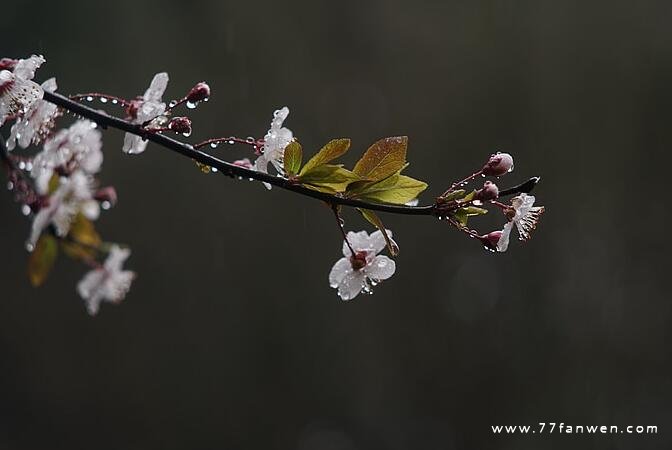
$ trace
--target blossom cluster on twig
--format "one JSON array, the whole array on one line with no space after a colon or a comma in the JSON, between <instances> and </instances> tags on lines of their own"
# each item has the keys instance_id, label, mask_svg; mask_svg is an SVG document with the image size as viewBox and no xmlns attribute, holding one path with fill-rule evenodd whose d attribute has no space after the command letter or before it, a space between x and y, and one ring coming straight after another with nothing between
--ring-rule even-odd
<instances>
[{"instance_id":1,"label":"blossom cluster on twig","mask_svg":"<svg viewBox=\"0 0 672 450\"><path fill-rule=\"evenodd\" d=\"M334 265L327 279L343 301L353 299L362 292L371 293L374 286L394 275L397 266L393 259L380 253L387 248L391 258L398 255L400 248L376 212L434 216L480 242L488 250L502 252L508 249L512 229L517 229L520 240L527 241L544 211L529 192L540 179L535 177L518 186L500 191L493 180L486 180L480 188L468 190L467 185L482 177L499 178L513 171L513 157L507 153L493 153L481 168L462 180L452 183L431 205L418 206L420 194L429 187L426 183L406 175L408 139L404 136L384 138L371 145L351 170L334 162L350 150L350 139L332 139L304 162L303 147L285 124L289 114L287 106L275 111L268 131L263 138L227 136L211 138L193 145L162 137L167 134L190 137L193 123L187 115L177 116L174 112L181 106L191 109L210 98L211 92L208 83L198 82L184 96L166 103L163 99L170 79L165 72L156 74L143 95L129 99L105 93L88 93L65 97L57 93L56 79L50 78L40 85L33 81L36 71L46 60L41 56L34 55L25 59L0 59L0 125L11 124L7 141L0 136L1 156L7 171L9 189L33 224L25 245L30 253L28 268L29 279L35 286L43 283L60 252L81 261L90 268L77 286L77 291L84 300L89 314L96 315L102 302L118 303L126 296L136 275L122 266L130 255L128 247L102 240L94 225L102 211L113 207L118 198L113 187L101 187L96 177L103 163L101 128L114 127L126 132L122 149L125 154L136 155L145 152L149 140L191 158L201 170L262 181L269 190L273 185L325 201L334 214L343 240L342 256ZM469 218L487 213L489 206L500 210L506 220L502 229L483 234L470 227ZM227 162L200 150L209 147L212 151L221 143L245 145L252 151L251 157ZM344 206L355 207L377 231L346 232L342 212ZM83 105L94 101L122 108L124 119ZM65 112L73 113L76 119L65 128L56 125ZM501 201L506 195L515 195L508 204ZM19 154L16 149L38 149Z\"/></svg>"}]
</instances>

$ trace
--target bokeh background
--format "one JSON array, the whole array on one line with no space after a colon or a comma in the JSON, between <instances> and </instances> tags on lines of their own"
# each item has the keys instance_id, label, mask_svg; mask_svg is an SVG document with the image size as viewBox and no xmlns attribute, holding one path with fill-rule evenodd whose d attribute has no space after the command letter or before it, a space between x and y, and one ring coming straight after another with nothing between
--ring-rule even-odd
<instances>
[{"instance_id":1,"label":"bokeh background","mask_svg":"<svg viewBox=\"0 0 672 450\"><path fill-rule=\"evenodd\" d=\"M126 301L89 318L74 289L85 268L63 258L44 287L32 290L25 275L28 223L6 192L0 194L0 449L267 449L328 450L403 449L635 449L672 447L672 376L668 250L669 186L672 102L672 3L664 1L448 1L232 2L24 1L3 5L0 54L16 57L42 52L48 59L37 78L56 76L63 94L97 90L129 97L143 92L155 71L170 72L169 97L179 97L196 82L206 79L214 89L211 101L194 112L194 140L215 135L263 136L275 108L288 104L292 112L286 123L311 152L335 136L354 139L349 164L371 143L384 135L409 135L409 173L430 183L425 202L499 150L514 153L517 169L499 183L505 187L537 174L544 178L535 193L548 210L533 241L493 256L445 225L428 218L383 216L401 246L397 274L368 295L343 303L327 285L327 274L340 253L341 240L328 209L317 201L200 171L190 161L150 144L147 153L132 159L121 154L122 133L106 131L103 181L116 185L121 202L97 222L105 238L132 246L129 266L140 275ZM490 425L542 423L659 426L657 436L492 436ZM367 227L355 212L347 212L348 230ZM215 151L232 158L246 156L246 150L225 146ZM479 222L485 232L502 225L495 215Z\"/></svg>"}]
</instances>

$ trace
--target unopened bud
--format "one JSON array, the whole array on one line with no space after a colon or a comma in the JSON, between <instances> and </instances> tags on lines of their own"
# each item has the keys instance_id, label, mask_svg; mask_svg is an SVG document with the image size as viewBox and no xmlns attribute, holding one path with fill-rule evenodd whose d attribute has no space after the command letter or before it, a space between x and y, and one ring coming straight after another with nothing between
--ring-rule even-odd
<instances>
[{"instance_id":1,"label":"unopened bud","mask_svg":"<svg viewBox=\"0 0 672 450\"><path fill-rule=\"evenodd\" d=\"M186 135L191 134L192 130L192 125L191 120L187 117L175 117L168 123L168 128L176 133L180 133Z\"/></svg>"},{"instance_id":2,"label":"unopened bud","mask_svg":"<svg viewBox=\"0 0 672 450\"><path fill-rule=\"evenodd\" d=\"M478 190L475 195L475 199L482 201L487 201L494 200L498 198L499 192L497 185L490 181L486 181L482 189Z\"/></svg>"},{"instance_id":3,"label":"unopened bud","mask_svg":"<svg viewBox=\"0 0 672 450\"><path fill-rule=\"evenodd\" d=\"M186 98L188 102L195 104L201 101L204 101L208 99L210 95L210 88L208 84L204 82L198 82L189 92Z\"/></svg>"},{"instance_id":4,"label":"unopened bud","mask_svg":"<svg viewBox=\"0 0 672 450\"><path fill-rule=\"evenodd\" d=\"M96 193L94 197L96 201L103 202L108 202L110 206L114 206L117 201L117 194L115 188L110 186L99 189Z\"/></svg>"},{"instance_id":5,"label":"unopened bud","mask_svg":"<svg viewBox=\"0 0 672 450\"><path fill-rule=\"evenodd\" d=\"M507 173L512 171L514 166L513 158L510 154L506 153L497 153L492 155L482 169L482 173L487 176L501 176Z\"/></svg>"},{"instance_id":6,"label":"unopened bud","mask_svg":"<svg viewBox=\"0 0 672 450\"><path fill-rule=\"evenodd\" d=\"M486 235L479 236L480 241L490 250L494 251L498 251L498 243L504 233L500 230L490 232Z\"/></svg>"}]
</instances>

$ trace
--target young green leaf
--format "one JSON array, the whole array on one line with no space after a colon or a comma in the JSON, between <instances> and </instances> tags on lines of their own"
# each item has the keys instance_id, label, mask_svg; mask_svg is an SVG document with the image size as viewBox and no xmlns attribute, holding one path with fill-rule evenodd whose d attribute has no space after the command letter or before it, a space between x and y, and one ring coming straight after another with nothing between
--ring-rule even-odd
<instances>
[{"instance_id":1,"label":"young green leaf","mask_svg":"<svg viewBox=\"0 0 672 450\"><path fill-rule=\"evenodd\" d=\"M382 221L373 211L361 208L357 208L364 218L381 231L385 239L387 246L388 250L392 256L397 256L399 252L399 248L397 244L392 240L388 234Z\"/></svg>"},{"instance_id":2,"label":"young green leaf","mask_svg":"<svg viewBox=\"0 0 672 450\"><path fill-rule=\"evenodd\" d=\"M28 263L28 274L31 284L35 287L42 285L48 276L56 260L58 253L58 242L54 236L47 234L43 234L39 239L33 251L30 256Z\"/></svg>"},{"instance_id":3,"label":"young green leaf","mask_svg":"<svg viewBox=\"0 0 672 450\"><path fill-rule=\"evenodd\" d=\"M458 209L452 213L452 217L462 226L466 226L468 222L468 218L472 216L476 216L485 214L489 211L486 209L473 206L466 206Z\"/></svg>"},{"instance_id":4,"label":"young green leaf","mask_svg":"<svg viewBox=\"0 0 672 450\"><path fill-rule=\"evenodd\" d=\"M451 192L440 198L445 202L449 202L448 201L460 199L464 197L466 192L464 189L460 189Z\"/></svg>"},{"instance_id":5,"label":"young green leaf","mask_svg":"<svg viewBox=\"0 0 672 450\"><path fill-rule=\"evenodd\" d=\"M302 184L315 187L323 187L334 192L344 192L349 184L360 179L357 175L339 165L323 164L312 169L306 173L299 176L299 180Z\"/></svg>"},{"instance_id":6,"label":"young green leaf","mask_svg":"<svg viewBox=\"0 0 672 450\"><path fill-rule=\"evenodd\" d=\"M298 141L291 141L286 147L284 151L284 168L287 175L292 176L296 175L301 167L302 159L302 148Z\"/></svg>"},{"instance_id":7,"label":"young green leaf","mask_svg":"<svg viewBox=\"0 0 672 450\"><path fill-rule=\"evenodd\" d=\"M405 135L400 137L390 137L382 139L373 144L365 153L352 170L363 179L368 179L374 181L382 180L402 169L405 164L408 139Z\"/></svg>"},{"instance_id":8,"label":"young green leaf","mask_svg":"<svg viewBox=\"0 0 672 450\"><path fill-rule=\"evenodd\" d=\"M394 175L388 178L394 178L394 183L386 189L367 190L362 193L359 198L366 200L403 205L417 198L419 194L425 190L428 185L423 182L407 176L401 175Z\"/></svg>"},{"instance_id":9,"label":"young green leaf","mask_svg":"<svg viewBox=\"0 0 672 450\"><path fill-rule=\"evenodd\" d=\"M95 229L93 222L88 219L81 213L76 216L71 225L69 233L69 239L61 241L61 246L66 255L74 259L88 259L95 258L96 254L96 249L102 244L102 239Z\"/></svg>"},{"instance_id":10,"label":"young green leaf","mask_svg":"<svg viewBox=\"0 0 672 450\"><path fill-rule=\"evenodd\" d=\"M307 162L301 171L300 175L306 174L316 167L326 164L335 159L341 156L347 152L350 146L350 139L345 138L341 139L330 140L324 147Z\"/></svg>"}]
</instances>

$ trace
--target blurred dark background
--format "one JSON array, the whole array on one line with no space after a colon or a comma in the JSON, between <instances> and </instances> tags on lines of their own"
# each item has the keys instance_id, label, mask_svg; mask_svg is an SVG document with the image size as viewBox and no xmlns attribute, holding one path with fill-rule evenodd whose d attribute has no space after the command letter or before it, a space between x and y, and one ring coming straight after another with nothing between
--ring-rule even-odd
<instances>
[{"instance_id":1,"label":"blurred dark background","mask_svg":"<svg viewBox=\"0 0 672 450\"><path fill-rule=\"evenodd\" d=\"M428 449L631 449L672 447L672 374L667 231L672 109L672 3L665 1L535 1L403 2L378 0L366 2L68 2L24 1L3 5L0 56L22 57L41 52L49 60L38 73L39 81L57 75L60 93L102 91L129 97L143 92L155 72L168 70L171 80L166 98L180 97L197 81L207 80L213 88L212 100L194 112L194 140L216 135L264 136L274 109L287 104L292 112L286 122L310 152L334 137L352 137L354 147L347 164L380 136L408 134L410 174L429 181L425 202L482 163L491 151L512 152L517 169L499 183L505 187L537 174L544 178L535 193L548 210L532 242L513 242L507 254L492 255L447 226L427 218L383 216L401 245L397 274L369 296L342 303L326 279L342 245L328 208L310 199L199 171L190 161L152 145L136 159L121 155L122 133L106 131L102 181L116 185L121 202L97 222L106 239L129 244L134 252L127 265L140 275L123 305L104 305L98 317L89 318L74 289L85 268L63 257L43 288L31 289L25 274L28 223L5 190L0 197L0 449L294 449L301 450ZM492 436L491 424L658 425L658 436ZM246 156L246 150L225 146L215 150L233 158ZM502 224L500 216L480 221L484 232ZM347 229L368 227L350 210Z\"/></svg>"}]
</instances>

